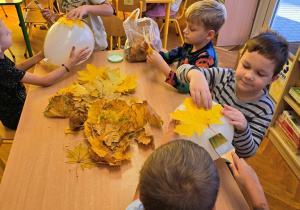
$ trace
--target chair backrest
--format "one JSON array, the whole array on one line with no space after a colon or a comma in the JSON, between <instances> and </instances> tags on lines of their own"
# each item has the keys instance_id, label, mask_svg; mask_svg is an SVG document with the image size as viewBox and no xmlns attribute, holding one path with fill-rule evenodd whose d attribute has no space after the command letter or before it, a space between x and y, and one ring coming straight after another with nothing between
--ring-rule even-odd
<instances>
[{"instance_id":1,"label":"chair backrest","mask_svg":"<svg viewBox=\"0 0 300 210\"><path fill-rule=\"evenodd\" d=\"M126 12L131 12L138 8L140 8L140 18L142 14L142 12L146 11L146 0L112 0L112 5L114 9L115 9L117 14L118 14L119 11Z\"/></svg>"},{"instance_id":2,"label":"chair backrest","mask_svg":"<svg viewBox=\"0 0 300 210\"><path fill-rule=\"evenodd\" d=\"M108 17L101 17L107 36L109 39L110 40L109 43L110 44L109 49L112 50L113 48L113 37L117 37L118 39L118 49L120 49L121 43L121 39L119 38L126 36L126 34L123 25L123 20L116 16L110 16Z\"/></svg>"},{"instance_id":3,"label":"chair backrest","mask_svg":"<svg viewBox=\"0 0 300 210\"><path fill-rule=\"evenodd\" d=\"M107 17L101 17L101 19L103 23L105 30L107 34L107 36L117 36L115 37L121 36L119 37L124 36L126 35L123 26L123 20L116 16L111 16Z\"/></svg>"}]
</instances>

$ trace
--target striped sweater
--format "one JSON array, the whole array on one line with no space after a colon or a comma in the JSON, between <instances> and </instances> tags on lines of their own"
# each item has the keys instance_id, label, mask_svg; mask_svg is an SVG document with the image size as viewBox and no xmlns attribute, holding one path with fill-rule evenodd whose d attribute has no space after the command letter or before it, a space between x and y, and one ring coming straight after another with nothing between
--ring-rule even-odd
<instances>
[{"instance_id":1,"label":"striped sweater","mask_svg":"<svg viewBox=\"0 0 300 210\"><path fill-rule=\"evenodd\" d=\"M245 117L248 122L248 127L244 133L234 133L233 141L232 142L235 148L236 152L239 157L246 158L253 156L256 152L265 134L272 119L274 111L274 106L268 95L267 89L264 89L265 93L263 96L258 99L251 101L240 101L237 97L235 93L236 84L235 75L235 71L231 69L217 68L208 68L210 69L200 68L187 64L185 64L180 66L177 70L177 77L181 82L189 84L189 82L187 78L187 74L192 68L200 70L205 76L211 91L212 99L216 101L222 105L226 104L239 110Z\"/></svg>"}]
</instances>

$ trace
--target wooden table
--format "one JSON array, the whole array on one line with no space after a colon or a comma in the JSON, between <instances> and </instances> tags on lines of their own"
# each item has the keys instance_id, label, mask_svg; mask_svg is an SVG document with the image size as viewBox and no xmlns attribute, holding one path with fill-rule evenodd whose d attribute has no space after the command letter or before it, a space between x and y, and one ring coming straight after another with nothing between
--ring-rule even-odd
<instances>
[{"instance_id":1,"label":"wooden table","mask_svg":"<svg viewBox=\"0 0 300 210\"><path fill-rule=\"evenodd\" d=\"M171 3L175 1L173 0L146 0L147 3L157 3L166 4L165 20L164 33L162 44L164 49L167 49L167 42L168 34L169 24L170 8Z\"/></svg>"},{"instance_id":2,"label":"wooden table","mask_svg":"<svg viewBox=\"0 0 300 210\"><path fill-rule=\"evenodd\" d=\"M69 124L67 119L44 118L43 112L48 103L48 99L59 90L66 87L80 76L74 71L63 76L55 85L45 88L34 86L30 87L23 111L0 187L0 209L11 210L19 209L29 210L53 209L57 210L96 209L108 209L119 210L123 209L132 201L138 181L139 171L145 160L152 151L149 147L143 146L136 143L131 144L130 151L133 155L130 161L124 161L120 167L111 167L104 165L82 171L78 169L78 177L76 173L76 165L68 164L66 156L67 149L71 149L80 144L89 145L84 139L83 133L75 135L71 134L65 135L64 129ZM94 52L88 61L77 66L72 70L84 70L87 63L91 63L97 66L114 67L119 67L123 73L138 74L137 86L134 96L142 100L146 100L162 118L166 126L170 118L169 114L189 95L179 94L176 90L164 82L164 75L146 63L129 63L125 60L120 63L109 63L106 55L123 51L104 51L102 52ZM223 160L219 159L217 163L221 179L221 187L217 203L220 209L247 209L247 205L240 191ZM54 69L47 65L38 64L35 69L35 74L44 75ZM156 146L161 142L164 128L153 130Z\"/></svg>"},{"instance_id":3,"label":"wooden table","mask_svg":"<svg viewBox=\"0 0 300 210\"><path fill-rule=\"evenodd\" d=\"M22 13L20 4L24 1L22 0L0 0L0 5L4 5L2 6L9 5L15 5L19 19L20 23L20 27L21 27L24 39L26 43L27 49L30 57L32 57L33 56L32 51L30 44L29 39L25 25L23 15Z\"/></svg>"}]
</instances>

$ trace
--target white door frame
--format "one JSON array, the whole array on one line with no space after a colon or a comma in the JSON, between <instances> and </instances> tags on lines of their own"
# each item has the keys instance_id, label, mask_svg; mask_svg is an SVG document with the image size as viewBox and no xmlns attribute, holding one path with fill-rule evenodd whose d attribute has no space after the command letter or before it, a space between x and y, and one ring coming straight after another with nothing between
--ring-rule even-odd
<instances>
[{"instance_id":1,"label":"white door frame","mask_svg":"<svg viewBox=\"0 0 300 210\"><path fill-rule=\"evenodd\" d=\"M272 23L273 19L280 1L281 0L260 0L259 3L256 13L254 21L252 28L250 37L257 35L261 27L264 25L270 26Z\"/></svg>"}]
</instances>

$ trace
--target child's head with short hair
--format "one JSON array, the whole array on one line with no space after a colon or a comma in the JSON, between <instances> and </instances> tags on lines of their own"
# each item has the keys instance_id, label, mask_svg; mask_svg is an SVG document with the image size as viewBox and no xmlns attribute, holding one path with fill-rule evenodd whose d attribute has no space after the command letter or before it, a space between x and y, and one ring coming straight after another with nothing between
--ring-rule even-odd
<instances>
[{"instance_id":1,"label":"child's head with short hair","mask_svg":"<svg viewBox=\"0 0 300 210\"><path fill-rule=\"evenodd\" d=\"M140 179L139 183L140 195L140 199L143 204L145 210L160 209L205 209L210 210L214 207L219 189L220 182L217 168L209 154L205 149L190 141L186 140L176 140L163 145L154 151L145 162L140 172Z\"/></svg>"},{"instance_id":2,"label":"child's head with short hair","mask_svg":"<svg viewBox=\"0 0 300 210\"><path fill-rule=\"evenodd\" d=\"M198 24L202 24L206 30L214 30L215 34L217 34L226 20L226 9L224 5L215 0L203 0L194 3L190 6L188 8L185 14L186 20L188 22L196 23Z\"/></svg>"},{"instance_id":3,"label":"child's head with short hair","mask_svg":"<svg viewBox=\"0 0 300 210\"><path fill-rule=\"evenodd\" d=\"M288 46L288 42L281 36L275 32L271 31L266 31L262 32L258 35L252 38L246 43L243 51L241 55L241 58L245 53L246 51L251 52L257 52L261 55L268 59L272 60L275 64L275 68L274 70L273 77L279 74L286 62L288 58L289 51Z\"/></svg>"}]
</instances>

